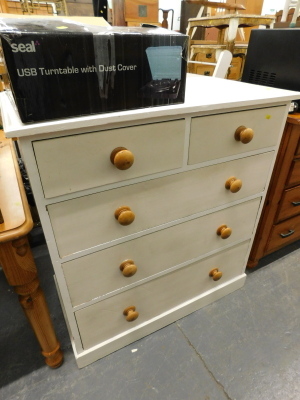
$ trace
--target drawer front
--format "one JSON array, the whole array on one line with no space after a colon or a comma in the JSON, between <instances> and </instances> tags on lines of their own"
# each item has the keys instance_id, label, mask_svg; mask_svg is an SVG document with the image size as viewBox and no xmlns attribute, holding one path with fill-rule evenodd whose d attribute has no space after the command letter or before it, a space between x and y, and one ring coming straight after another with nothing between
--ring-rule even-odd
<instances>
[{"instance_id":1,"label":"drawer front","mask_svg":"<svg viewBox=\"0 0 300 400\"><path fill-rule=\"evenodd\" d=\"M272 252L293 242L300 239L300 217L299 215L295 217L281 223L277 225L274 225L272 230L270 234L270 238L266 247L266 252L268 253Z\"/></svg>"},{"instance_id":2,"label":"drawer front","mask_svg":"<svg viewBox=\"0 0 300 400\"><path fill-rule=\"evenodd\" d=\"M298 186L292 189L286 190L285 190L283 194L281 203L279 207L278 217L277 218L276 222L282 221L286 219L294 216L300 213L300 186Z\"/></svg>"},{"instance_id":3,"label":"drawer front","mask_svg":"<svg viewBox=\"0 0 300 400\"><path fill-rule=\"evenodd\" d=\"M296 156L300 156L300 141L299 141L295 154Z\"/></svg>"},{"instance_id":4,"label":"drawer front","mask_svg":"<svg viewBox=\"0 0 300 400\"><path fill-rule=\"evenodd\" d=\"M273 157L273 152L263 154L199 169L154 180L107 191L47 206L60 256L64 257L70 254L108 242L169 222L262 192L264 190ZM127 205L136 216L131 225L123 226L118 223L114 216L115 209ZM242 181L243 185L240 191L236 193L232 193L225 188L225 181L233 175Z\"/></svg>"},{"instance_id":5,"label":"drawer front","mask_svg":"<svg viewBox=\"0 0 300 400\"><path fill-rule=\"evenodd\" d=\"M214 66L207 65L191 64L191 68L189 72L192 73L194 73L200 75L208 76L212 76L215 68Z\"/></svg>"},{"instance_id":6,"label":"drawer front","mask_svg":"<svg viewBox=\"0 0 300 400\"><path fill-rule=\"evenodd\" d=\"M178 306L184 302L192 299L208 290L216 288L221 284L241 274L245 263L245 258L249 242L229 249L222 253L170 273L159 278L117 295L80 310L75 313L84 350L120 334L124 334L133 328L138 328L139 325L144 324L151 319ZM123 309L133 305L136 307L136 311L139 312L139 317L135 321L127 322L123 314ZM218 268L223 274L222 278L218 281L213 281L208 273L214 268Z\"/></svg>"},{"instance_id":7,"label":"drawer front","mask_svg":"<svg viewBox=\"0 0 300 400\"><path fill-rule=\"evenodd\" d=\"M275 107L269 108L246 111L201 117L192 118L189 159L189 164L195 164L214 159L221 158L276 145L281 131L283 119L286 113L285 107ZM244 126L250 128L254 131L254 137L249 143L244 144L234 138L235 131L239 126Z\"/></svg>"},{"instance_id":8,"label":"drawer front","mask_svg":"<svg viewBox=\"0 0 300 400\"><path fill-rule=\"evenodd\" d=\"M292 162L290 173L288 178L287 183L288 186L293 185L300 184L300 159L297 159Z\"/></svg>"},{"instance_id":9,"label":"drawer front","mask_svg":"<svg viewBox=\"0 0 300 400\"><path fill-rule=\"evenodd\" d=\"M251 237L259 205L261 199L257 199L199 218L139 238L65 263L62 266L73 306L81 304L108 293L154 275L160 272L203 255L209 252L223 247L240 240L246 240ZM134 276L124 277L120 270L120 265L129 258L138 269ZM217 228L224 223L233 230L229 238L223 239L216 234Z\"/></svg>"},{"instance_id":10,"label":"drawer front","mask_svg":"<svg viewBox=\"0 0 300 400\"><path fill-rule=\"evenodd\" d=\"M216 50L212 49L206 49L204 48L202 49L199 48L195 50L195 54L194 59L196 61L204 62L208 62L215 63L216 61Z\"/></svg>"},{"instance_id":11,"label":"drawer front","mask_svg":"<svg viewBox=\"0 0 300 400\"><path fill-rule=\"evenodd\" d=\"M99 186L176 168L182 167L185 127L184 119L167 122L130 127L79 135L37 141L33 142L34 149L45 197L49 198ZM134 156L134 163L128 170L120 170L115 167L110 160L111 151L119 147L123 147L131 151Z\"/></svg>"}]
</instances>

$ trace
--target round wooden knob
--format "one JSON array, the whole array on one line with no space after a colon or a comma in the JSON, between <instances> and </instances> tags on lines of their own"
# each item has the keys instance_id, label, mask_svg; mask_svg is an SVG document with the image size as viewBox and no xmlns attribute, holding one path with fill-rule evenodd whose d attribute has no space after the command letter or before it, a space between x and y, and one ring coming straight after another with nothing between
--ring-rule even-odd
<instances>
[{"instance_id":1,"label":"round wooden knob","mask_svg":"<svg viewBox=\"0 0 300 400\"><path fill-rule=\"evenodd\" d=\"M139 314L136 310L136 307L134 306L129 306L131 307L127 307L123 312L123 315L126 316L126 320L129 322L136 320L138 318Z\"/></svg>"},{"instance_id":2,"label":"round wooden knob","mask_svg":"<svg viewBox=\"0 0 300 400\"><path fill-rule=\"evenodd\" d=\"M130 277L134 275L137 271L137 266L135 265L133 260L126 260L122 262L120 266L120 270L121 270L124 277Z\"/></svg>"},{"instance_id":3,"label":"round wooden knob","mask_svg":"<svg viewBox=\"0 0 300 400\"><path fill-rule=\"evenodd\" d=\"M225 183L225 187L226 189L232 191L230 192L235 193L237 192L241 189L242 185L242 181L241 180L236 178L237 177L231 177L227 179Z\"/></svg>"},{"instance_id":4,"label":"round wooden knob","mask_svg":"<svg viewBox=\"0 0 300 400\"><path fill-rule=\"evenodd\" d=\"M235 137L235 140L239 141L244 144L250 143L254 136L254 131L250 128L248 128L244 126L241 126L236 129L234 137Z\"/></svg>"},{"instance_id":5,"label":"round wooden knob","mask_svg":"<svg viewBox=\"0 0 300 400\"><path fill-rule=\"evenodd\" d=\"M223 224L225 225L222 225L218 228L216 233L217 233L218 236L221 236L222 239L226 239L231 236L232 231L231 228L227 227L227 225Z\"/></svg>"},{"instance_id":6,"label":"round wooden knob","mask_svg":"<svg viewBox=\"0 0 300 400\"><path fill-rule=\"evenodd\" d=\"M212 279L215 281L218 281L222 276L222 272L217 269L219 268L215 268L213 269L209 272L209 276L213 278Z\"/></svg>"},{"instance_id":7,"label":"round wooden knob","mask_svg":"<svg viewBox=\"0 0 300 400\"><path fill-rule=\"evenodd\" d=\"M111 152L110 159L117 169L122 170L126 170L130 168L133 165L134 161L134 156L130 151L123 147L117 147Z\"/></svg>"},{"instance_id":8,"label":"round wooden knob","mask_svg":"<svg viewBox=\"0 0 300 400\"><path fill-rule=\"evenodd\" d=\"M128 206L122 206L115 210L114 216L120 224L125 226L130 224L134 221L135 217L135 215Z\"/></svg>"}]
</instances>

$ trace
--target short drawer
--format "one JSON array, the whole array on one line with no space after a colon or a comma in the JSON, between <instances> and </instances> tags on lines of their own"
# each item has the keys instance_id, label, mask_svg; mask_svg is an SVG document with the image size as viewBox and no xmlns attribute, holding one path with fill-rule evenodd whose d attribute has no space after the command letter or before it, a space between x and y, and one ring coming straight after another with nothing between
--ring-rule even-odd
<instances>
[{"instance_id":1,"label":"short drawer","mask_svg":"<svg viewBox=\"0 0 300 400\"><path fill-rule=\"evenodd\" d=\"M290 189L284 191L280 205L276 222L282 221L286 219L294 216L300 213L300 186L297 186L297 187Z\"/></svg>"},{"instance_id":2,"label":"short drawer","mask_svg":"<svg viewBox=\"0 0 300 400\"><path fill-rule=\"evenodd\" d=\"M47 207L59 252L61 257L89 248L134 234L141 231L148 229L219 206L262 192L265 187L274 153L270 152L255 156L220 164L145 182L53 204ZM122 206L128 206L135 215L135 219L131 224L126 226L120 225L114 216L115 210ZM233 193L225 188L225 181L233 176L241 180L243 185L239 192Z\"/></svg>"},{"instance_id":3,"label":"short drawer","mask_svg":"<svg viewBox=\"0 0 300 400\"><path fill-rule=\"evenodd\" d=\"M292 163L289 175L287 181L287 186L296 185L296 184L300 184L300 159L295 159Z\"/></svg>"},{"instance_id":4,"label":"short drawer","mask_svg":"<svg viewBox=\"0 0 300 400\"><path fill-rule=\"evenodd\" d=\"M257 199L199 218L139 238L65 263L62 266L73 306L76 306L113 291L144 279L175 266L203 255L209 252L229 245L237 241L250 239L252 233L259 205L261 199ZM120 265L129 259L137 267L137 271L132 277L124 277L120 270ZM216 232L219 226L225 224L233 230L231 236L223 240Z\"/></svg>"},{"instance_id":5,"label":"short drawer","mask_svg":"<svg viewBox=\"0 0 300 400\"><path fill-rule=\"evenodd\" d=\"M33 145L45 197L49 198L112 183L150 174L182 167L185 129L184 119L165 122L96 132L51 139L35 141ZM127 170L118 170L110 160L111 151L122 146L128 150L134 155L134 164Z\"/></svg>"},{"instance_id":6,"label":"short drawer","mask_svg":"<svg viewBox=\"0 0 300 400\"><path fill-rule=\"evenodd\" d=\"M168 274L124 292L106 299L76 312L75 314L84 349L87 349L117 335L124 334L130 330L135 329L163 313L167 312L185 302L193 299L209 290L217 288L220 285L241 274L245 263L245 258L249 243L247 242L243 244L229 249L221 253ZM135 306L139 316L135 321L127 322L123 314L123 310L130 306ZM223 274L222 278L217 281L213 280L209 273L213 268L218 268Z\"/></svg>"},{"instance_id":7,"label":"short drawer","mask_svg":"<svg viewBox=\"0 0 300 400\"><path fill-rule=\"evenodd\" d=\"M298 215L279 224L273 226L270 235L268 243L266 247L266 253L270 253L295 241L300 239L300 216Z\"/></svg>"},{"instance_id":8,"label":"short drawer","mask_svg":"<svg viewBox=\"0 0 300 400\"><path fill-rule=\"evenodd\" d=\"M282 122L286 113L286 107L274 107L268 108L245 111L202 117L196 117L192 119L189 158L188 164L193 164L234 155L259 149L275 146L277 142L282 129ZM250 128L254 131L254 137L249 143L244 144L239 141L235 140L235 131L239 126L243 126Z\"/></svg>"}]
</instances>

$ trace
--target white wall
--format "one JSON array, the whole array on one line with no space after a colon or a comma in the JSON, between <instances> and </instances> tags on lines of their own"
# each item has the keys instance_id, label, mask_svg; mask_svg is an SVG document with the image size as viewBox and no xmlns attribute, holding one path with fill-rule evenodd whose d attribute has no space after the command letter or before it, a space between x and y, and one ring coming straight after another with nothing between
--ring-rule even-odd
<instances>
[{"instance_id":1,"label":"white wall","mask_svg":"<svg viewBox=\"0 0 300 400\"><path fill-rule=\"evenodd\" d=\"M262 15L269 14L273 15L277 13L276 12L283 9L285 2L285 0L264 0L264 2L262 10Z\"/></svg>"}]
</instances>

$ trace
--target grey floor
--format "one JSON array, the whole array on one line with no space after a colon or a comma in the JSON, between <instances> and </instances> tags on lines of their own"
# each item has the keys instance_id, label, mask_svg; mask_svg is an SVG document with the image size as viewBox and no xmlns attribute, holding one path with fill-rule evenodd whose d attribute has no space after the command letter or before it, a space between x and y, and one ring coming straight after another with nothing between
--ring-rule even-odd
<instances>
[{"instance_id":1,"label":"grey floor","mask_svg":"<svg viewBox=\"0 0 300 400\"><path fill-rule=\"evenodd\" d=\"M249 273L243 288L204 308L82 369L77 369L52 277L53 272L46 245L37 241L33 248L42 286L46 296L56 331L65 355L65 362L58 370L50 370L44 363L39 351L39 347L23 315L15 295L0 271L0 313L1 317L0 334L0 400L6 400L181 400L300 400L300 241L287 248L263 259L257 268Z\"/></svg>"}]
</instances>

